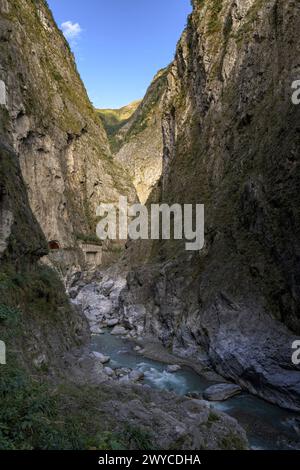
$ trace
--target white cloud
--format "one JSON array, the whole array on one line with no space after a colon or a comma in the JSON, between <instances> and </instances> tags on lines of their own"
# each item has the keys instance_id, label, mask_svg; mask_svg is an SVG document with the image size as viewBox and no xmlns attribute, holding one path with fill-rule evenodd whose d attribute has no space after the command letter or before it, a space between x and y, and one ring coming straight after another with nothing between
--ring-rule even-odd
<instances>
[{"instance_id":1,"label":"white cloud","mask_svg":"<svg viewBox=\"0 0 300 470\"><path fill-rule=\"evenodd\" d=\"M67 21L63 23L62 23L61 27L64 35L66 38L68 40L74 43L74 41L76 41L80 35L82 31L82 29L79 23L72 23L72 21Z\"/></svg>"}]
</instances>

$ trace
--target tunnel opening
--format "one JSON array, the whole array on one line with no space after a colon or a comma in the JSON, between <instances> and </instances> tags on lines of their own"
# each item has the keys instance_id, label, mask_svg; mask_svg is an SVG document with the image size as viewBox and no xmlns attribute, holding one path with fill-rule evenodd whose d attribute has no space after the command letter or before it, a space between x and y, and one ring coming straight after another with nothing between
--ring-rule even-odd
<instances>
[{"instance_id":1,"label":"tunnel opening","mask_svg":"<svg viewBox=\"0 0 300 470\"><path fill-rule=\"evenodd\" d=\"M48 242L48 246L49 250L58 250L60 249L60 245L58 241L56 240L52 240Z\"/></svg>"}]
</instances>

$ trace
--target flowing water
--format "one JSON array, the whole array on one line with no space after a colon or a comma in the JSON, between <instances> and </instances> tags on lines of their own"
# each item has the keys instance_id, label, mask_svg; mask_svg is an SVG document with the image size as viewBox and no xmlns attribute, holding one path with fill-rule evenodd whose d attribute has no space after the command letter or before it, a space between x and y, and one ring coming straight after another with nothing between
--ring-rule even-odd
<instances>
[{"instance_id":1,"label":"flowing water","mask_svg":"<svg viewBox=\"0 0 300 470\"><path fill-rule=\"evenodd\" d=\"M257 449L300 449L300 413L290 412L247 393L243 393L224 402L210 402L211 406L236 418L246 431L252 448ZM111 356L111 361L109 365L112 369L121 367L141 370L145 373L143 383L155 388L163 390L173 391L180 395L184 395L190 392L202 392L213 383L188 368L183 368L175 373L167 373L167 365L144 357L140 354L134 351L134 344L127 340L111 335L107 331L104 335L93 335L92 346L93 350Z\"/></svg>"}]
</instances>

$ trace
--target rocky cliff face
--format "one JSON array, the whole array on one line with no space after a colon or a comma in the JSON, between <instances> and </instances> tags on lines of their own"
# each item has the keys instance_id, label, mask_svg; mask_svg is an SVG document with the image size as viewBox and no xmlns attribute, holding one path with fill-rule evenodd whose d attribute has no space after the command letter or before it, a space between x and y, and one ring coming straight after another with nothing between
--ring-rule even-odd
<instances>
[{"instance_id":1,"label":"rocky cliff face","mask_svg":"<svg viewBox=\"0 0 300 470\"><path fill-rule=\"evenodd\" d=\"M40 264L38 259L47 253L46 240L30 208L25 186L20 169L18 157L10 145L9 129L11 124L6 120L7 110L0 108L1 123L0 136L0 339L6 343L7 363L1 370L0 394L2 406L0 416L4 431L0 436L0 448L5 450L34 449L88 449L93 442L96 447L116 447L130 449L139 449L143 446L161 449L248 449L248 442L245 432L235 420L217 411L213 411L203 402L149 389L133 383L116 383L104 373L104 365L89 350L87 325L77 309L71 307L64 292L64 288L54 271ZM100 283L101 275L95 272L96 287L94 312L97 316L103 312L103 304L110 304L107 310L111 315L123 284L107 282ZM84 295L83 300L92 314L93 305L88 295ZM142 436L144 440L142 444L136 436ZM80 431L75 427L80 423Z\"/></svg>"},{"instance_id":2,"label":"rocky cliff face","mask_svg":"<svg viewBox=\"0 0 300 470\"><path fill-rule=\"evenodd\" d=\"M47 252L47 240L57 240L63 248L74 247L78 230L88 234L93 228L95 206L101 201L117 199L119 194L134 194L129 183L120 173L120 168L112 161L103 130L88 101L66 42L58 31L43 1L0 0L0 40L1 56L0 79L0 337L7 345L8 362L1 374L0 392L2 405L0 415L1 424L0 445L1 449L48 449L109 448L118 445L116 438L122 437L120 448L154 447L168 449L202 448L227 449L245 449L248 445L245 433L234 420L218 412L214 412L203 402L143 388L137 385L115 385L110 382L92 387L93 382L85 369L85 362L90 360L89 351L75 350L86 338L85 323L77 311L71 307L65 295L63 286L54 272L38 262L39 258ZM52 387L51 382L60 383L63 387ZM29 379L33 372L34 380Z\"/></svg>"},{"instance_id":3,"label":"rocky cliff face","mask_svg":"<svg viewBox=\"0 0 300 470\"><path fill-rule=\"evenodd\" d=\"M61 248L68 248L76 246L76 240L85 236L95 236L95 208L102 202L118 201L119 194L133 194L131 184L111 156L106 134L88 98L77 71L73 56L66 41L56 25L44 1L40 0L34 1L18 0L14 1L0 0L0 41L1 55L0 78L5 88L6 96L7 118L12 122L10 137L14 148L19 158L23 176L27 186L30 205L47 239L58 241Z\"/></svg>"},{"instance_id":4,"label":"rocky cliff face","mask_svg":"<svg viewBox=\"0 0 300 470\"><path fill-rule=\"evenodd\" d=\"M227 267L236 260L245 266L252 283L262 285L274 315L296 332L300 332L299 312L299 210L299 124L300 108L291 104L291 85L300 73L298 59L300 45L297 39L299 5L295 2L249 0L241 2L195 2L193 15L178 48L176 58L169 76L169 86L166 104L169 110L164 117L164 198L206 203L206 250L220 256L226 253Z\"/></svg>"},{"instance_id":5,"label":"rocky cliff face","mask_svg":"<svg viewBox=\"0 0 300 470\"><path fill-rule=\"evenodd\" d=\"M5 124L0 131L0 259L4 260L17 261L21 264L23 260L32 261L36 260L47 253L47 246L45 238L30 209L25 185L22 177L17 155L9 144L8 136L5 129ZM2 107L0 113L2 124L7 116L7 111Z\"/></svg>"},{"instance_id":6,"label":"rocky cliff face","mask_svg":"<svg viewBox=\"0 0 300 470\"><path fill-rule=\"evenodd\" d=\"M78 313L69 305L62 283L54 272L38 263L40 258L48 253L48 246L44 235L30 208L26 187L22 176L18 156L12 147L11 134L11 125L6 107L1 104L0 109L1 124L0 133L0 338L6 343L7 355L7 364L2 372L1 394L7 381L12 380L20 367L32 372L39 373L44 366L51 374L63 365L63 355L73 347L78 346L85 334L85 325Z\"/></svg>"},{"instance_id":7,"label":"rocky cliff face","mask_svg":"<svg viewBox=\"0 0 300 470\"><path fill-rule=\"evenodd\" d=\"M132 180L141 203L145 203L155 188L159 181L162 174L163 154L163 143L161 127L163 108L163 99L167 86L167 70L162 70L156 75L145 96L138 108L130 119L119 131L114 138L115 144L115 161L119 162L128 172Z\"/></svg>"},{"instance_id":8,"label":"rocky cliff face","mask_svg":"<svg viewBox=\"0 0 300 470\"><path fill-rule=\"evenodd\" d=\"M124 315L136 315L145 331L159 336L164 343L180 353L208 362L223 375L238 382L244 387L272 401L291 408L300 409L300 371L291 361L293 339L300 333L299 235L300 229L299 206L299 134L300 108L291 104L291 83L299 77L299 3L292 0L234 0L213 1L195 0L188 25L179 43L175 58L167 75L168 85L163 107L164 166L162 180L162 201L170 203L204 203L206 216L206 241L204 250L197 254L185 253L180 243L160 243L154 248L153 256L165 262L149 269L144 267L130 276L128 298L124 297ZM141 305L146 306L147 314L139 315ZM174 249L179 255L174 261Z\"/></svg>"}]
</instances>

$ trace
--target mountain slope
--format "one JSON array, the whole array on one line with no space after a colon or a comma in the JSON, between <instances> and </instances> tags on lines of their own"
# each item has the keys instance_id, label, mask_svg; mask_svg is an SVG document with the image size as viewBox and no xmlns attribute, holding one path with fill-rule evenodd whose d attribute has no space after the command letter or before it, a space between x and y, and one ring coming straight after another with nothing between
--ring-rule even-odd
<instances>
[{"instance_id":1,"label":"mountain slope","mask_svg":"<svg viewBox=\"0 0 300 470\"><path fill-rule=\"evenodd\" d=\"M300 107L291 103L291 84L299 75L299 3L292 0L275 0L215 1L195 0L188 25L178 45L176 56L167 75L168 84L163 104L163 128L164 150L163 174L160 183L162 201L168 203L205 203L205 249L196 254L184 252L184 244L177 241L155 243L150 266L140 268L128 278L130 290L124 295L125 311L140 312L139 304L145 304L147 313L139 326L158 337L176 352L200 362L206 361L220 373L251 391L275 403L300 410L300 369L292 363L292 342L300 332L299 238L300 232L299 205L300 201L299 138Z\"/></svg>"},{"instance_id":2,"label":"mountain slope","mask_svg":"<svg viewBox=\"0 0 300 470\"><path fill-rule=\"evenodd\" d=\"M115 160L126 169L131 177L141 203L145 203L161 176L162 172L163 141L161 131L163 107L162 104L167 85L167 69L163 69L157 73L148 89L144 98L131 118L119 131L114 138L115 143L114 146Z\"/></svg>"},{"instance_id":3,"label":"mountain slope","mask_svg":"<svg viewBox=\"0 0 300 470\"><path fill-rule=\"evenodd\" d=\"M1 2L0 33L1 39L0 43L1 57L0 79L5 83L7 107L11 124L11 139L15 150L19 157L22 173L27 185L30 205L45 235L47 240L57 240L62 248L76 248L78 235L95 236L96 207L102 202L117 201L120 193L134 198L134 192L130 182L122 170L112 159L106 134L89 100L76 68L73 56L66 41L56 25L44 1L40 0L33 1L17 0L13 2Z\"/></svg>"},{"instance_id":4,"label":"mountain slope","mask_svg":"<svg viewBox=\"0 0 300 470\"><path fill-rule=\"evenodd\" d=\"M102 121L105 129L110 140L112 147L114 143L113 138L118 131L125 125L134 113L140 104L141 100L137 100L119 109L98 109L96 110Z\"/></svg>"}]
</instances>

